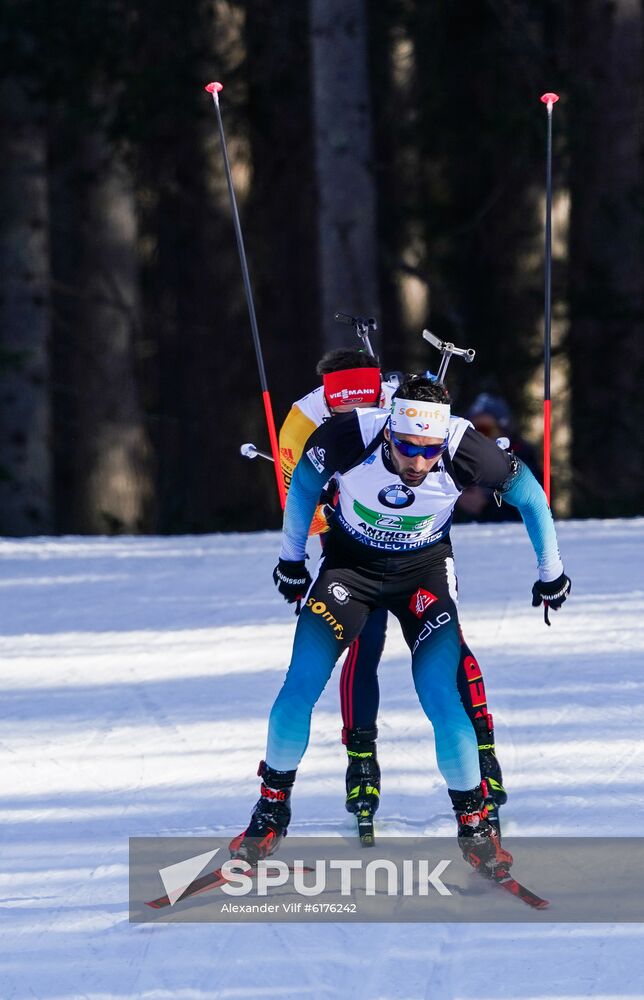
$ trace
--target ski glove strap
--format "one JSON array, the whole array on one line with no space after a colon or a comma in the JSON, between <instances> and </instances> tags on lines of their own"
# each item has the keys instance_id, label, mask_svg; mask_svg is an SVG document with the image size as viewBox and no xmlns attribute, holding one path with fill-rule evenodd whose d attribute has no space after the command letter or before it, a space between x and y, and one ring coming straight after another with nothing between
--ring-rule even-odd
<instances>
[{"instance_id":1,"label":"ski glove strap","mask_svg":"<svg viewBox=\"0 0 644 1000\"><path fill-rule=\"evenodd\" d=\"M273 579L278 590L289 604L299 602L305 595L312 581L311 577L306 568L304 560L296 561L285 560L280 558L278 563L273 572Z\"/></svg>"},{"instance_id":2,"label":"ski glove strap","mask_svg":"<svg viewBox=\"0 0 644 1000\"><path fill-rule=\"evenodd\" d=\"M556 611L562 606L571 590L571 581L563 572L558 578L553 581L547 582L538 581L534 583L532 590L532 607L538 607L543 601L544 607L544 620L547 625L550 625L548 614L549 607Z\"/></svg>"}]
</instances>

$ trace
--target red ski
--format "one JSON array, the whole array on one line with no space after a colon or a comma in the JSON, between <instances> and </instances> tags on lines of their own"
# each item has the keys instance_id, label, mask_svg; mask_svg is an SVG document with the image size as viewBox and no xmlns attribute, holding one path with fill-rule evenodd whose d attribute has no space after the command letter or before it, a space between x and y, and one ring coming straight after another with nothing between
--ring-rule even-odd
<instances>
[{"instance_id":1,"label":"red ski","mask_svg":"<svg viewBox=\"0 0 644 1000\"><path fill-rule=\"evenodd\" d=\"M226 882L226 877L222 875L220 867L198 878L186 888L179 898L181 900L198 894L207 890L216 888ZM158 909L168 906L170 902L168 895L164 895L156 899L148 902L145 905Z\"/></svg>"},{"instance_id":2,"label":"red ski","mask_svg":"<svg viewBox=\"0 0 644 1000\"><path fill-rule=\"evenodd\" d=\"M507 876L501 879L492 879L492 881L507 892L522 900L525 903L533 908L541 910L549 907L549 901L539 896L508 874Z\"/></svg>"}]
</instances>

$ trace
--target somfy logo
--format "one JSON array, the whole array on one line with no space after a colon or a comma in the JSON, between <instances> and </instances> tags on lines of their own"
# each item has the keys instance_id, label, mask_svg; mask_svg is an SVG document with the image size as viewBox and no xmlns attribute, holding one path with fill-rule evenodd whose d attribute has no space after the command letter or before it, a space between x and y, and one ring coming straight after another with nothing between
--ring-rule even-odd
<instances>
[{"instance_id":1,"label":"somfy logo","mask_svg":"<svg viewBox=\"0 0 644 1000\"><path fill-rule=\"evenodd\" d=\"M306 607L310 609L314 615L322 615L322 619L330 625L336 634L335 636L338 641L344 641L344 635L343 631L344 627L331 613L324 602L317 601L312 596L307 602Z\"/></svg>"}]
</instances>

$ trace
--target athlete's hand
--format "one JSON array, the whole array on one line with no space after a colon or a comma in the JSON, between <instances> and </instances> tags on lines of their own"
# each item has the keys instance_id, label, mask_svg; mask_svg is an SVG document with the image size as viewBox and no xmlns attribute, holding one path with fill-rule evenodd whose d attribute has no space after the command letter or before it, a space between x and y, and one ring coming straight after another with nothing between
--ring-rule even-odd
<instances>
[{"instance_id":1,"label":"athlete's hand","mask_svg":"<svg viewBox=\"0 0 644 1000\"><path fill-rule=\"evenodd\" d=\"M280 559L273 572L273 580L279 591L288 603L299 602L305 595L312 581L311 577L306 568L304 560L292 561Z\"/></svg>"},{"instance_id":2,"label":"athlete's hand","mask_svg":"<svg viewBox=\"0 0 644 1000\"><path fill-rule=\"evenodd\" d=\"M549 607L556 611L562 606L571 590L571 581L563 572L556 580L548 582L538 581L534 583L532 590L532 607L538 607L543 601L544 607L544 619L546 624L550 625L548 614Z\"/></svg>"}]
</instances>

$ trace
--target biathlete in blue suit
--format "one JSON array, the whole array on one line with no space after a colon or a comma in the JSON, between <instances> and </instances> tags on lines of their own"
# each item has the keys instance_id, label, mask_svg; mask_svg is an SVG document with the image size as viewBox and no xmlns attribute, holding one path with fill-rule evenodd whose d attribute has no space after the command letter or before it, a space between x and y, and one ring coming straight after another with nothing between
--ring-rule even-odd
<instances>
[{"instance_id":1,"label":"biathlete in blue suit","mask_svg":"<svg viewBox=\"0 0 644 1000\"><path fill-rule=\"evenodd\" d=\"M480 776L477 739L460 695L457 677L461 650L455 573L449 534L454 506L463 489L472 484L497 490L503 500L519 508L537 557L539 578L532 588L532 603L559 610L570 590L570 580L564 573L552 518L544 492L526 467L473 429L467 420L452 415L446 387L421 376L405 380L394 395L390 410L362 409L331 420L313 432L295 469L285 511L280 558L273 578L287 602L305 601L296 630L290 667L270 714L266 759L260 764L261 794L247 829L230 843L231 853L252 863L274 852L285 833L291 818L289 801L298 766L308 745L311 714L341 654L359 633L373 608L385 608L398 618L411 653L413 679L419 700L434 729L438 766L446 782L457 821L457 837L465 859L491 877L500 877L513 861L489 820ZM327 543L314 582L304 566L308 529L322 487L334 475L340 488Z\"/></svg>"},{"instance_id":2,"label":"biathlete in blue suit","mask_svg":"<svg viewBox=\"0 0 644 1000\"><path fill-rule=\"evenodd\" d=\"M343 725L342 740L347 752L346 788L346 809L357 816L359 828L364 836L372 836L373 817L380 803L381 776L377 753L379 693L378 669L385 642L388 613L386 607L375 607L368 617L360 633L349 646L340 674L339 689ZM393 394L400 379L383 380L377 359L362 349L348 347L330 350L319 360L316 370L323 384L293 403L279 433L280 461L287 493L297 464L304 453L306 442L315 430L335 416L357 409L379 407L389 410ZM489 819L499 827L499 808L507 799L500 765L496 755L493 718L488 708L486 690L481 669L462 635L457 678L462 701L477 735L480 771L484 784ZM328 537L329 525L322 505L317 505L308 534L319 534L323 547Z\"/></svg>"}]
</instances>

